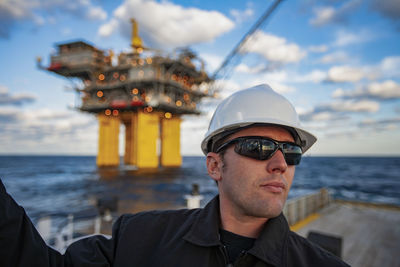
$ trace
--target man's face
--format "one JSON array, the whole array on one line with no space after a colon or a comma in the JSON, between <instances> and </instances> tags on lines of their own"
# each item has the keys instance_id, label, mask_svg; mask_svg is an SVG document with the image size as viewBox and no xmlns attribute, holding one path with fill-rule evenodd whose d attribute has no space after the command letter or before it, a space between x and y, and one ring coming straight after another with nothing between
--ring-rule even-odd
<instances>
[{"instance_id":1,"label":"man's face","mask_svg":"<svg viewBox=\"0 0 400 267\"><path fill-rule=\"evenodd\" d=\"M234 145L227 147L224 158L225 167L221 169L218 185L220 196L221 206L227 209L235 216L242 216L262 218L272 218L277 216L281 213L288 195L293 179L295 171L295 166L287 164L282 153L279 149L270 159L262 161L239 155L234 150ZM262 126L256 127L246 128L231 135L226 141L243 136L264 136L279 141L294 141L292 135L286 130L282 128L273 126Z\"/></svg>"}]
</instances>

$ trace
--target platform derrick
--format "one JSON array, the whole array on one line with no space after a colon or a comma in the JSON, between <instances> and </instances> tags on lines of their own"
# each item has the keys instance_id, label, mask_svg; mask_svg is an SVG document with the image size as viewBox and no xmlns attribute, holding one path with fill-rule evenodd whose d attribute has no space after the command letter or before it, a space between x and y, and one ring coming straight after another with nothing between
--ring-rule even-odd
<instances>
[{"instance_id":1,"label":"platform derrick","mask_svg":"<svg viewBox=\"0 0 400 267\"><path fill-rule=\"evenodd\" d=\"M181 115L188 114L200 114L196 104L204 97L211 96L207 89L207 84L212 81L205 72L203 62L191 51L187 49L178 50L172 55L163 56L159 51L155 51L144 47L138 33L136 21L132 20L132 52L127 53L123 52L117 56L117 64L113 64L113 52L101 50L85 42L80 41L58 44L56 54L51 56L51 63L47 70L68 78L79 78L84 86L76 89L81 96L81 103L78 108L82 111L96 114L99 124L99 137L97 163L99 167L119 165L119 157L118 148L120 123L125 124L125 145L124 164L133 165L139 168L155 168L159 166L170 167L180 166L182 162L180 151L180 131Z\"/></svg>"}]
</instances>

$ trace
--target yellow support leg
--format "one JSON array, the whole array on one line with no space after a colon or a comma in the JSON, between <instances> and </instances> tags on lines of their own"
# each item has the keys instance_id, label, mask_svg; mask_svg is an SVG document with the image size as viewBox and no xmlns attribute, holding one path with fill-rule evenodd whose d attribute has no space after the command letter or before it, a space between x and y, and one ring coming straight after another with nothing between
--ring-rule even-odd
<instances>
[{"instance_id":1,"label":"yellow support leg","mask_svg":"<svg viewBox=\"0 0 400 267\"><path fill-rule=\"evenodd\" d=\"M103 114L98 114L99 128L99 132L98 153L96 163L97 161L97 166L101 167L110 166L119 166L119 155L118 151L119 131L120 122L118 117L111 116L107 116Z\"/></svg>"},{"instance_id":2,"label":"yellow support leg","mask_svg":"<svg viewBox=\"0 0 400 267\"><path fill-rule=\"evenodd\" d=\"M129 112L121 114L122 119L125 126L125 145L124 164L129 165L137 165L136 148L135 146L137 142L136 143L137 132L136 134L137 124L137 120L138 118L137 113L132 112Z\"/></svg>"},{"instance_id":3,"label":"yellow support leg","mask_svg":"<svg viewBox=\"0 0 400 267\"><path fill-rule=\"evenodd\" d=\"M122 119L125 126L125 148L124 163L128 165L134 165L140 168L157 168L159 164L157 149L157 141L159 137L159 114L155 112L149 113L141 111L136 112L122 113Z\"/></svg>"},{"instance_id":4,"label":"yellow support leg","mask_svg":"<svg viewBox=\"0 0 400 267\"><path fill-rule=\"evenodd\" d=\"M147 113L148 112L138 111L137 116L136 130L135 134L136 138L134 147L136 151L136 166L139 168L157 168L159 164L157 149L157 141L159 137L159 114L155 112Z\"/></svg>"},{"instance_id":5,"label":"yellow support leg","mask_svg":"<svg viewBox=\"0 0 400 267\"><path fill-rule=\"evenodd\" d=\"M165 167L177 167L182 165L182 159L180 151L180 127L181 119L178 117L173 117L169 119L162 119L161 127L162 131L161 136L161 165Z\"/></svg>"},{"instance_id":6,"label":"yellow support leg","mask_svg":"<svg viewBox=\"0 0 400 267\"><path fill-rule=\"evenodd\" d=\"M137 111L139 112L122 113L122 119L125 125L126 132L125 133L125 150L124 163L130 165L134 165L140 168L157 168L159 164L157 149L157 141L159 137L159 114L155 112L147 113L149 112Z\"/></svg>"}]
</instances>

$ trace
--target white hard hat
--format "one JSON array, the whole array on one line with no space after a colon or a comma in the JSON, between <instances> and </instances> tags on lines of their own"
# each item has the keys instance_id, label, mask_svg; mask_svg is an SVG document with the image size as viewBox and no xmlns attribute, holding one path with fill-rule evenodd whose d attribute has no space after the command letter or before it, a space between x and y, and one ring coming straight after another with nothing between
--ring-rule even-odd
<instances>
[{"instance_id":1,"label":"white hard hat","mask_svg":"<svg viewBox=\"0 0 400 267\"><path fill-rule=\"evenodd\" d=\"M295 138L295 142L301 146L304 154L318 139L313 135L302 128L297 113L291 103L284 97L273 90L267 84L263 84L247 89L238 91L222 101L217 107L210 122L209 128L201 145L202 150L205 155L212 150L212 146L217 140L212 139L219 139L235 132L242 128L252 125L275 125L282 126L291 131Z\"/></svg>"}]
</instances>

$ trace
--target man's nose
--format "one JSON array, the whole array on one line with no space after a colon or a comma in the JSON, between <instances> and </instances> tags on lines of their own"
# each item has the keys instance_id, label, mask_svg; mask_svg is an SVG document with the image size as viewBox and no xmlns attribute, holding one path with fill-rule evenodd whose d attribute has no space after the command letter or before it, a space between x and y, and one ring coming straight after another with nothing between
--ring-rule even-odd
<instances>
[{"instance_id":1,"label":"man's nose","mask_svg":"<svg viewBox=\"0 0 400 267\"><path fill-rule=\"evenodd\" d=\"M281 150L279 148L274 154L267 162L267 171L270 173L283 173L287 170L288 166L285 159L283 154Z\"/></svg>"}]
</instances>

